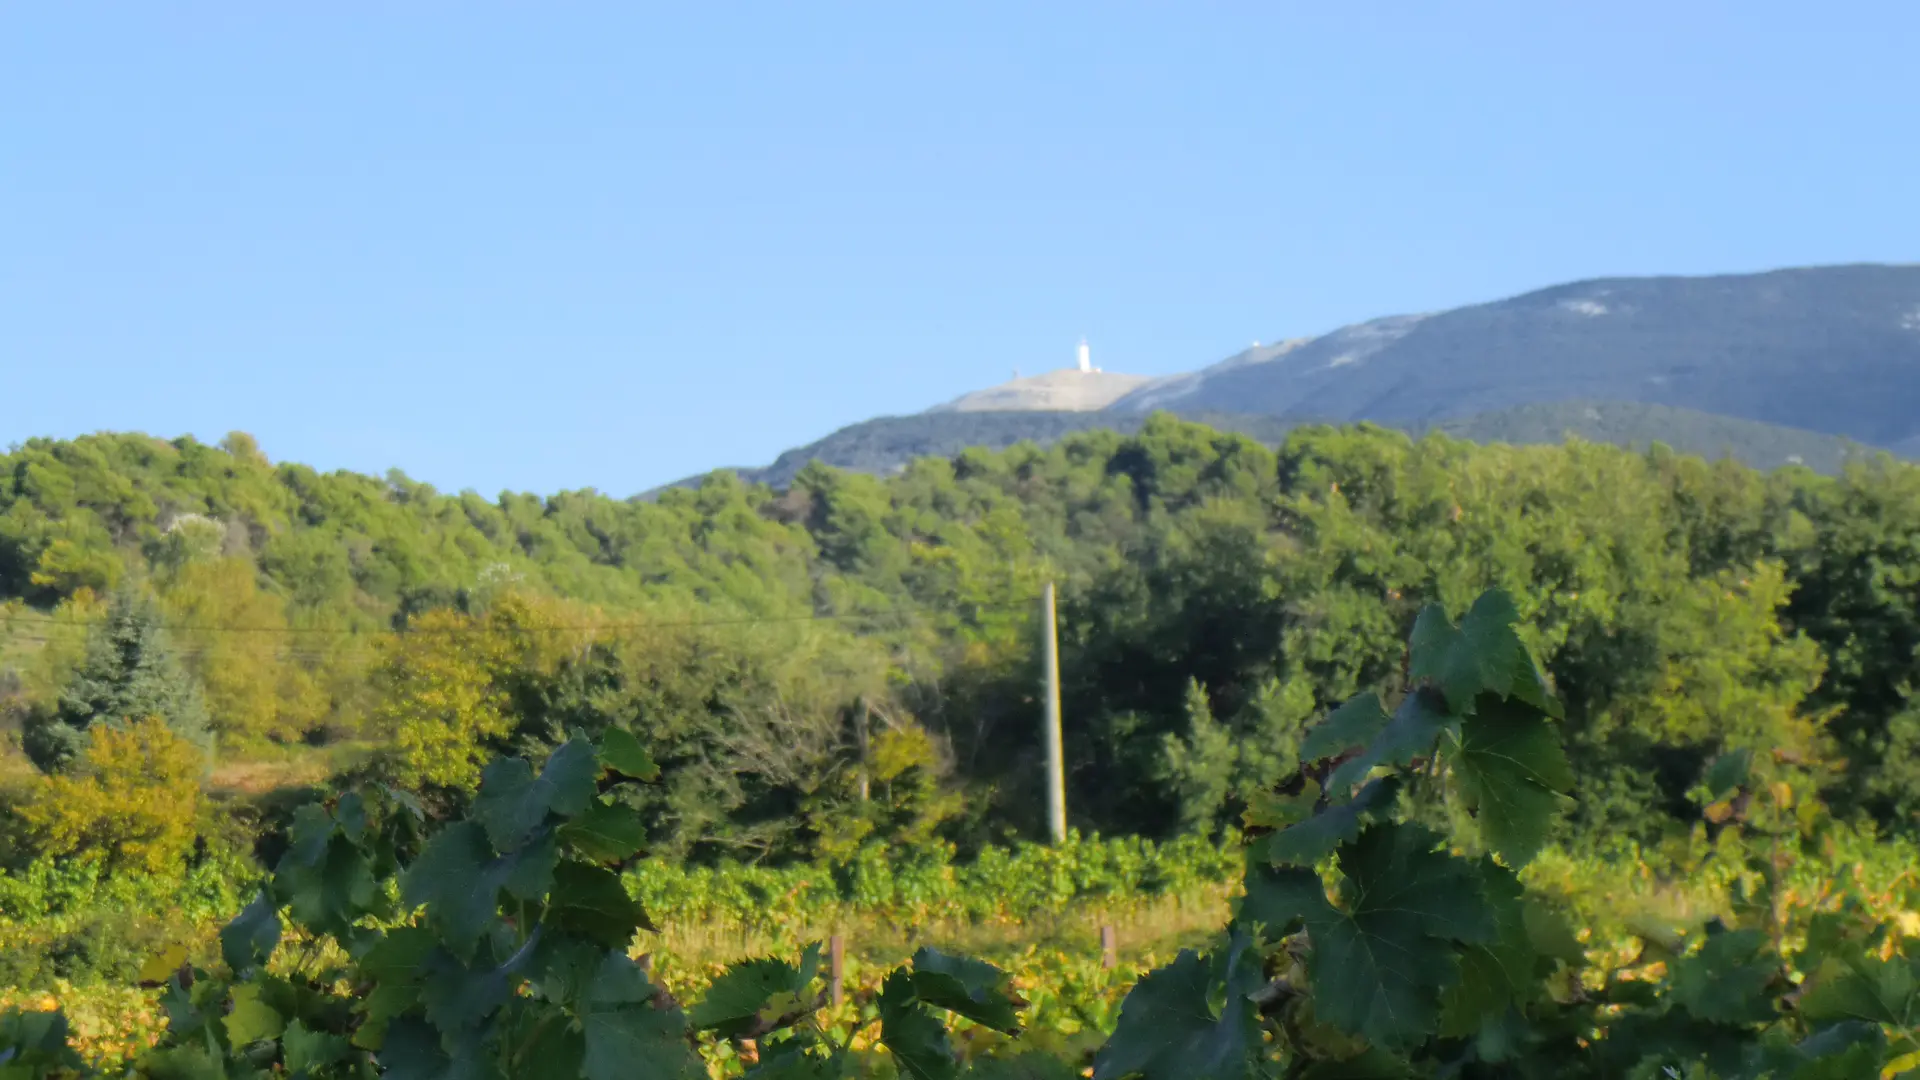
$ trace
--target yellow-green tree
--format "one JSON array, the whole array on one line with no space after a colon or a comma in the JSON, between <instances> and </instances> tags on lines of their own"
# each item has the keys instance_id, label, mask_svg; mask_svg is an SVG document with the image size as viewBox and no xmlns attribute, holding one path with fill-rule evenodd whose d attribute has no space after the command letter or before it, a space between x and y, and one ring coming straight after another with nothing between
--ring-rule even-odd
<instances>
[{"instance_id":1,"label":"yellow-green tree","mask_svg":"<svg viewBox=\"0 0 1920 1080\"><path fill-rule=\"evenodd\" d=\"M512 729L505 692L494 679L509 658L499 638L474 619L453 610L437 610L423 614L394 640L375 675L381 696L371 720L374 731L387 742L396 781L412 788L429 786L468 791L475 790L491 744L505 738Z\"/></svg>"},{"instance_id":2,"label":"yellow-green tree","mask_svg":"<svg viewBox=\"0 0 1920 1080\"><path fill-rule=\"evenodd\" d=\"M149 717L127 725L98 724L89 728L87 745L76 768L67 773L40 778L17 812L33 851L50 856L98 856L110 871L127 870L162 873L177 869L195 841L205 760L199 749L158 718Z\"/></svg>"},{"instance_id":3,"label":"yellow-green tree","mask_svg":"<svg viewBox=\"0 0 1920 1080\"><path fill-rule=\"evenodd\" d=\"M211 721L224 744L237 748L266 741L285 743L295 741L324 718L327 699L316 690L312 676L291 659L292 638L283 601L259 588L258 573L251 560L243 557L190 558L166 571L163 599L185 660L202 685Z\"/></svg>"},{"instance_id":4,"label":"yellow-green tree","mask_svg":"<svg viewBox=\"0 0 1920 1080\"><path fill-rule=\"evenodd\" d=\"M85 656L90 628L108 617L107 599L88 588L81 588L57 605L45 616L26 608L24 604L10 605L7 615L0 615L0 634L19 635L19 671L26 695L37 702L52 703L72 678Z\"/></svg>"},{"instance_id":5,"label":"yellow-green tree","mask_svg":"<svg viewBox=\"0 0 1920 1080\"><path fill-rule=\"evenodd\" d=\"M551 667L568 646L566 609L552 602L508 593L480 616L442 608L420 614L391 641L374 674L378 700L372 716L372 732L387 743L387 758L395 780L408 787L473 791L477 786L483 766L504 747L519 722L510 710L511 681Z\"/></svg>"},{"instance_id":6,"label":"yellow-green tree","mask_svg":"<svg viewBox=\"0 0 1920 1080\"><path fill-rule=\"evenodd\" d=\"M817 851L828 858L845 858L872 840L909 847L932 842L941 825L962 810L961 794L944 787L940 747L922 726L901 718L871 738L864 770L850 772L843 783L813 799L809 816L817 837Z\"/></svg>"},{"instance_id":7,"label":"yellow-green tree","mask_svg":"<svg viewBox=\"0 0 1920 1080\"><path fill-rule=\"evenodd\" d=\"M236 746L280 735L277 687L280 650L284 644L285 619L279 604L258 590L251 562L241 558L189 562L169 574L163 602L186 664L201 683L210 719L223 744Z\"/></svg>"}]
</instances>

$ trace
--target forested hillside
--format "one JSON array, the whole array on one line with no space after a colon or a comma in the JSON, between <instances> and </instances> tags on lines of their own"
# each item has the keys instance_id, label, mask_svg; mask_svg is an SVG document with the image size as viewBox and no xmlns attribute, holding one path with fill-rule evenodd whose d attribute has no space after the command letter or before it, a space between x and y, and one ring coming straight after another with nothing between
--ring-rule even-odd
<instances>
[{"instance_id":1,"label":"forested hillside","mask_svg":"<svg viewBox=\"0 0 1920 1080\"><path fill-rule=\"evenodd\" d=\"M1483 1077L1685 1075L1711 1080L1869 1076L1920 1055L1920 889L1910 883L1920 801L1920 468L1882 456L1831 476L1599 445L1487 446L1372 428L1299 427L1274 448L1160 415L1131 435L1089 430L1052 444L921 459L888 480L809 465L782 491L725 475L648 500L441 494L419 483L273 465L240 434L217 447L123 435L31 443L0 459L0 705L0 1067L36 1080L83 1075L531 1075L619 1080L643 1057L660 1076L864 1075L1194 1078L1237 1075ZM1059 582L1071 838L1041 845L1035 596ZM817 940L850 933L846 957L819 991Z\"/></svg>"},{"instance_id":2,"label":"forested hillside","mask_svg":"<svg viewBox=\"0 0 1920 1080\"><path fill-rule=\"evenodd\" d=\"M1920 805L1920 710L1912 699L1920 631L1920 469L1881 458L1832 477L1600 446L1486 447L1365 427L1296 429L1276 452L1245 437L1156 416L1134 434L1079 432L1051 445L923 459L889 480L809 466L781 491L723 476L640 503L585 492L495 498L441 493L396 473L384 479L272 463L243 435L214 446L125 434L29 443L0 459L0 659L9 730L46 763L91 714L76 680L150 639L188 679L222 761L367 746L416 787L462 791L494 750L551 745L560 728L632 728L662 765L655 844L691 854L803 855L890 835L943 835L968 846L1037 827L1034 601L1043 580L1060 581L1072 820L1100 833L1212 832L1235 820L1245 795L1292 775L1301 725L1321 710L1390 679L1415 612L1430 599L1457 610L1490 585L1514 594L1531 643L1568 705L1566 736L1580 784L1567 838L1658 840L1709 756L1744 745L1799 763L1841 810L1905 829ZM890 768L889 804L854 803L865 737L868 780Z\"/></svg>"}]
</instances>

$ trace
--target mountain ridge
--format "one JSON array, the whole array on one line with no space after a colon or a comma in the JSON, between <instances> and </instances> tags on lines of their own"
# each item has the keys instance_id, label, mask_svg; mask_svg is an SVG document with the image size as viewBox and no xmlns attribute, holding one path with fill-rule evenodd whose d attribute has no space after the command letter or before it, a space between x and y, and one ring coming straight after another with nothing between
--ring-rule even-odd
<instances>
[{"instance_id":1,"label":"mountain ridge","mask_svg":"<svg viewBox=\"0 0 1920 1080\"><path fill-rule=\"evenodd\" d=\"M1477 443L1556 444L1567 437L1643 449L1657 442L1680 452L1710 458L1727 457L1763 470L1798 464L1822 473L1835 473L1850 459L1868 456L1879 450L1836 436L1662 406L1634 403L1568 402L1528 406L1430 424L1379 424L1415 437L1434 431ZM1025 411L925 413L876 418L841 428L814 442L785 452L767 466L718 469L663 486L636 497L649 499L670 488L696 485L714 472L731 472L748 482L784 487L811 461L853 471L889 476L918 457L953 457L968 449L1002 450L1026 441L1042 447L1082 431L1107 430L1126 437L1140 430L1151 413ZM1174 415L1275 446L1297 427L1338 421L1285 419L1258 415L1179 412Z\"/></svg>"},{"instance_id":2,"label":"mountain ridge","mask_svg":"<svg viewBox=\"0 0 1920 1080\"><path fill-rule=\"evenodd\" d=\"M1413 432L1437 429L1501 441L1555 441L1565 434L1635 445L1656 441L1710 457L1722 447L1749 464L1770 468L1797 458L1828 471L1851 455L1877 449L1920 457L1920 263L1851 263L1734 274L1591 278L1441 311L1381 316L1318 335L1255 346L1193 371L1144 380L1103 407L1048 408L1060 395L1003 393L1028 379L976 392L922 413L852 424L741 475L783 483L810 454L840 467L886 472L923 453L957 453L960 433L971 432L992 447L1028 440L1045 443L1072 429L1132 429L1158 409L1270 439L1299 424L1372 422ZM1095 378L1069 369L1035 379ZM1604 410L1600 421L1585 418L1588 408Z\"/></svg>"},{"instance_id":3,"label":"mountain ridge","mask_svg":"<svg viewBox=\"0 0 1920 1080\"><path fill-rule=\"evenodd\" d=\"M1343 327L1262 362L1235 364L1232 359L1201 370L1175 399L1151 385L1110 406L1116 411L1221 409L1268 415L1425 422L1550 401L1597 400L1658 404L1835 434L1873 445L1894 446L1920 437L1920 416L1909 403L1920 400L1920 264L1850 264L1727 275L1589 279L1435 313L1389 316Z\"/></svg>"}]
</instances>

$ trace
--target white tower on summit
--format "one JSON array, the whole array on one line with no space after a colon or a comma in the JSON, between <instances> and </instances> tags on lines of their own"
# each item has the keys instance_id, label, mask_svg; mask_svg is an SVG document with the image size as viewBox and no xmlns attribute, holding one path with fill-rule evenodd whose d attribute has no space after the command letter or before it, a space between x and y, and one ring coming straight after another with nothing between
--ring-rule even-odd
<instances>
[{"instance_id":1,"label":"white tower on summit","mask_svg":"<svg viewBox=\"0 0 1920 1080\"><path fill-rule=\"evenodd\" d=\"M1078 346L1077 355L1077 362L1078 370L1083 373L1089 373L1093 371L1090 358L1090 347L1083 337Z\"/></svg>"}]
</instances>

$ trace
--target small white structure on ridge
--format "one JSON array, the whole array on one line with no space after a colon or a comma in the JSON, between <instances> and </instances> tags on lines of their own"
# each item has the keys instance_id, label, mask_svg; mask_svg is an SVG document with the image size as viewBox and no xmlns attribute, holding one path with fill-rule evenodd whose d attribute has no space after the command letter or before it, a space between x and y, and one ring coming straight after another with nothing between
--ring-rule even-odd
<instances>
[{"instance_id":1,"label":"small white structure on ridge","mask_svg":"<svg viewBox=\"0 0 1920 1080\"><path fill-rule=\"evenodd\" d=\"M1090 360L1090 347L1083 337L1078 346L1077 354L1078 370L1083 373L1090 373L1094 370Z\"/></svg>"}]
</instances>

